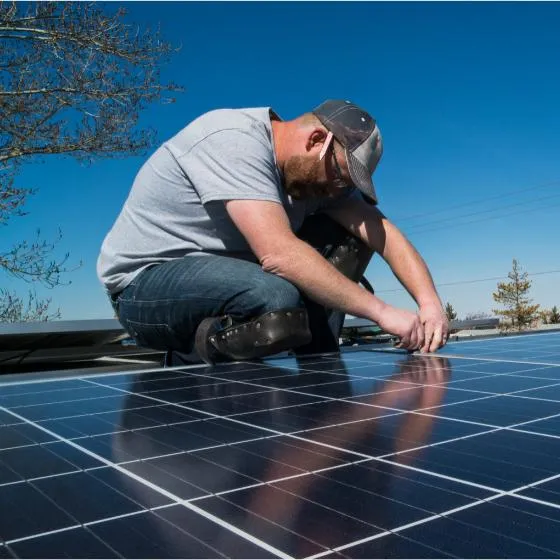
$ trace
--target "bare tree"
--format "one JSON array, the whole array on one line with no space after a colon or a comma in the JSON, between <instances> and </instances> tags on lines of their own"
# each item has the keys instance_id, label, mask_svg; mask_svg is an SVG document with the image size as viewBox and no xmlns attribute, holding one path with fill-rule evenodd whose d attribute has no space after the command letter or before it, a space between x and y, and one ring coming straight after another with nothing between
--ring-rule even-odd
<instances>
[{"instance_id":1,"label":"bare tree","mask_svg":"<svg viewBox=\"0 0 560 560\"><path fill-rule=\"evenodd\" d=\"M15 322L46 321L60 318L60 310L53 312L48 311L52 300L49 298L43 300L39 299L34 291L30 291L26 303L23 298L12 292L0 289L0 323L7 322L13 323Z\"/></svg>"},{"instance_id":2,"label":"bare tree","mask_svg":"<svg viewBox=\"0 0 560 560\"><path fill-rule=\"evenodd\" d=\"M6 226L11 218L23 215L26 201L37 189L15 185L16 176L22 165L41 161L46 155L68 155L90 164L96 157L121 157L141 153L154 142L154 129L137 129L140 112L149 104L156 101L173 102L167 93L182 90L177 84L160 84L160 65L168 61L173 51L169 44L161 40L159 29L140 29L125 22L125 9L106 14L94 2L53 2L10 3L0 1L0 228ZM23 241L10 248L0 246L0 270L29 282L38 282L51 288L61 283L61 275L69 270L66 266L68 255L60 259L48 260L61 236L51 242L41 241L39 236L32 242ZM23 305L13 293L11 298L0 300L0 317L3 303Z\"/></svg>"},{"instance_id":3,"label":"bare tree","mask_svg":"<svg viewBox=\"0 0 560 560\"><path fill-rule=\"evenodd\" d=\"M465 315L465 320L467 321L485 319L493 317L490 313L482 311L477 311L479 312L470 312Z\"/></svg>"}]
</instances>

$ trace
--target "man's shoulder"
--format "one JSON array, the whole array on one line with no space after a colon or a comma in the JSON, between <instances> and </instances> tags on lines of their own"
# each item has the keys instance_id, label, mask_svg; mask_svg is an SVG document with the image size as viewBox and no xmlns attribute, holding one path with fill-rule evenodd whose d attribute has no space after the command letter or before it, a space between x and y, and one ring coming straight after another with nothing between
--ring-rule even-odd
<instances>
[{"instance_id":1,"label":"man's shoulder","mask_svg":"<svg viewBox=\"0 0 560 560\"><path fill-rule=\"evenodd\" d=\"M193 121L193 124L198 122L213 126L218 129L235 127L244 128L262 124L270 124L270 107L257 107L253 108L227 108L215 109L205 113Z\"/></svg>"},{"instance_id":2,"label":"man's shoulder","mask_svg":"<svg viewBox=\"0 0 560 560\"><path fill-rule=\"evenodd\" d=\"M271 137L270 112L270 107L262 107L258 108L222 109L216 109L203 114L191 122L168 142L182 152L188 151L199 143L217 134L227 135L229 133L243 133L268 143Z\"/></svg>"}]
</instances>

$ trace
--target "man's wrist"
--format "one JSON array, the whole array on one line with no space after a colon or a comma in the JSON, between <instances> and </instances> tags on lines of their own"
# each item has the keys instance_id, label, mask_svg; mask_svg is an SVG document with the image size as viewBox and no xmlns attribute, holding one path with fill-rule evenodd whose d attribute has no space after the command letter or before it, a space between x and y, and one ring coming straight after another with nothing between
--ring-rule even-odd
<instances>
[{"instance_id":1,"label":"man's wrist","mask_svg":"<svg viewBox=\"0 0 560 560\"><path fill-rule=\"evenodd\" d=\"M373 303L370 308L369 319L379 324L379 322L388 306L387 304L377 297L373 295Z\"/></svg>"},{"instance_id":2,"label":"man's wrist","mask_svg":"<svg viewBox=\"0 0 560 560\"><path fill-rule=\"evenodd\" d=\"M420 309L432 308L436 308L439 310L443 310L443 305L439 297L435 296L430 296L432 297L418 298L417 303Z\"/></svg>"}]
</instances>

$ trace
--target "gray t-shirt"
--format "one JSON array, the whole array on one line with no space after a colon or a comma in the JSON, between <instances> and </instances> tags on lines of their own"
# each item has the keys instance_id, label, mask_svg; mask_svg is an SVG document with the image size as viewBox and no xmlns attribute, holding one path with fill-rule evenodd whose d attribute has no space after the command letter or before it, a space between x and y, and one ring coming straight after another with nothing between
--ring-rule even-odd
<instances>
[{"instance_id":1,"label":"gray t-shirt","mask_svg":"<svg viewBox=\"0 0 560 560\"><path fill-rule=\"evenodd\" d=\"M284 192L280 173L276 164L271 121L276 115L269 107L248 109L220 109L202 115L161 146L143 165L136 177L128 197L116 221L103 242L97 265L98 277L112 295L122 290L143 270L152 265L194 254L220 254L257 261L246 241L227 214L224 201L235 199L265 200L282 204L288 216L293 231L297 232L305 217L326 206L329 202L316 199L304 201L294 200Z\"/></svg>"}]
</instances>

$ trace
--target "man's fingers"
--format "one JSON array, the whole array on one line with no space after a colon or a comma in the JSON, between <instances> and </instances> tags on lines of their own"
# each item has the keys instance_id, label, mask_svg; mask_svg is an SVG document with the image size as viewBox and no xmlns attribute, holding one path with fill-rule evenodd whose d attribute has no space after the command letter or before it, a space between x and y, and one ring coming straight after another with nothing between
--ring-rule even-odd
<instances>
[{"instance_id":1,"label":"man's fingers","mask_svg":"<svg viewBox=\"0 0 560 560\"><path fill-rule=\"evenodd\" d=\"M397 345L398 348L403 348L408 349L410 341L410 333L408 333L408 334L401 338L398 344Z\"/></svg>"},{"instance_id":2,"label":"man's fingers","mask_svg":"<svg viewBox=\"0 0 560 560\"><path fill-rule=\"evenodd\" d=\"M428 352L430 348L430 346L434 332L433 327L431 324L427 323L425 324L424 325L424 333L425 331L424 343L423 347L421 349L422 352Z\"/></svg>"},{"instance_id":3,"label":"man's fingers","mask_svg":"<svg viewBox=\"0 0 560 560\"><path fill-rule=\"evenodd\" d=\"M430 352L434 352L443 345L442 342L443 341L442 336L442 328L440 324L435 330L434 333L430 346Z\"/></svg>"},{"instance_id":4,"label":"man's fingers","mask_svg":"<svg viewBox=\"0 0 560 560\"><path fill-rule=\"evenodd\" d=\"M417 341L418 339L417 345L417 349L421 350L425 345L425 333L424 326L420 323L418 327L417 328Z\"/></svg>"},{"instance_id":5,"label":"man's fingers","mask_svg":"<svg viewBox=\"0 0 560 560\"><path fill-rule=\"evenodd\" d=\"M413 350L417 349L418 345L418 336L417 329L413 328L410 333L409 343L407 349L409 350Z\"/></svg>"},{"instance_id":6,"label":"man's fingers","mask_svg":"<svg viewBox=\"0 0 560 560\"><path fill-rule=\"evenodd\" d=\"M442 336L442 348L448 342L449 334L448 326L446 325L443 331Z\"/></svg>"}]
</instances>

